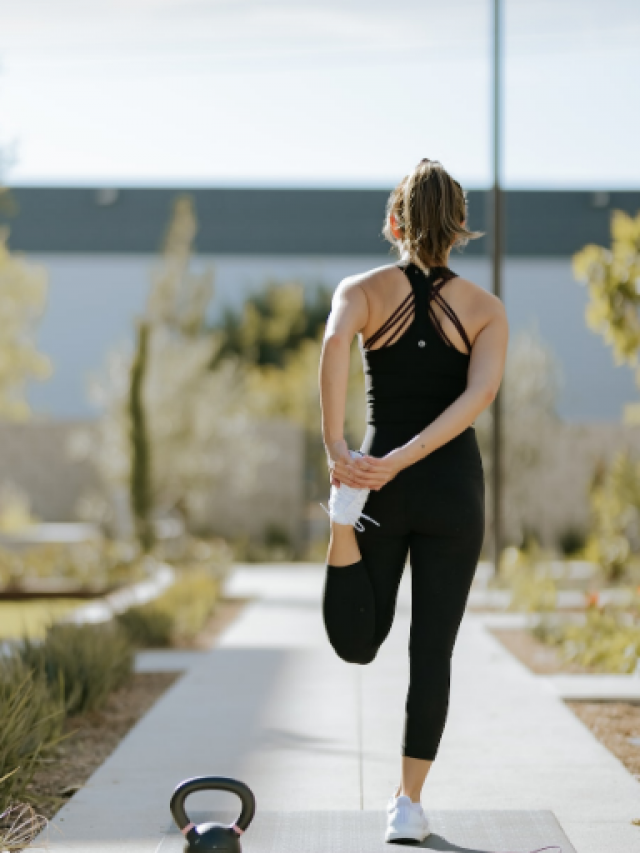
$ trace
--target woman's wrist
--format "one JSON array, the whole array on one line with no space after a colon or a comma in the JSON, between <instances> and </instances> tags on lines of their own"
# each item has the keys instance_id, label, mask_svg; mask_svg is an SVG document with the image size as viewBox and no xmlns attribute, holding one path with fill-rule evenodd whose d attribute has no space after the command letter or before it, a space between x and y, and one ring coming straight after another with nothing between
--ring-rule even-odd
<instances>
[{"instance_id":1,"label":"woman's wrist","mask_svg":"<svg viewBox=\"0 0 640 853\"><path fill-rule=\"evenodd\" d=\"M328 448L333 445L345 443L345 438L342 436L327 436L323 438L324 447Z\"/></svg>"},{"instance_id":2,"label":"woman's wrist","mask_svg":"<svg viewBox=\"0 0 640 853\"><path fill-rule=\"evenodd\" d=\"M409 466L411 462L406 453L404 447L400 447L394 449L384 456L392 464L394 471L394 476L402 470Z\"/></svg>"},{"instance_id":3,"label":"woman's wrist","mask_svg":"<svg viewBox=\"0 0 640 853\"><path fill-rule=\"evenodd\" d=\"M346 441L344 438L332 438L330 439L324 439L324 445L326 454L329 460L334 460L340 456L342 451L348 449Z\"/></svg>"},{"instance_id":4,"label":"woman's wrist","mask_svg":"<svg viewBox=\"0 0 640 853\"><path fill-rule=\"evenodd\" d=\"M427 442L420 433L410 441L393 452L397 454L397 463L401 469L408 467L428 455L430 451L427 448Z\"/></svg>"}]
</instances>

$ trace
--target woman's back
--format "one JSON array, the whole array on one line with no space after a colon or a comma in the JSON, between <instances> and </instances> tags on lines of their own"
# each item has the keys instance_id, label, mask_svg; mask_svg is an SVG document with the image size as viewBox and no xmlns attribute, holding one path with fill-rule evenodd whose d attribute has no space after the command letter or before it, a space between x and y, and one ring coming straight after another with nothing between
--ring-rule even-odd
<instances>
[{"instance_id":1,"label":"woman's back","mask_svg":"<svg viewBox=\"0 0 640 853\"><path fill-rule=\"evenodd\" d=\"M465 390L472 343L464 325L448 299L457 275L447 267L433 267L428 274L414 263L404 263L375 271L362 282L369 305L369 319L361 334L360 347L364 364L367 398L367 423L374 425L400 423L422 428L432 421ZM467 293L459 292L455 301L465 309L469 309ZM473 319L471 311L465 310L466 319Z\"/></svg>"}]
</instances>

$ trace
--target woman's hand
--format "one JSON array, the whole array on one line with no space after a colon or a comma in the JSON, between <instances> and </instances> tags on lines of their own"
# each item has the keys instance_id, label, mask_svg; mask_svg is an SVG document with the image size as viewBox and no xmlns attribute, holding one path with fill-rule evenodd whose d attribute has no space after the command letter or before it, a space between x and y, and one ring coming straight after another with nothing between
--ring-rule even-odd
<instances>
[{"instance_id":1,"label":"woman's hand","mask_svg":"<svg viewBox=\"0 0 640 853\"><path fill-rule=\"evenodd\" d=\"M330 443L326 445L327 452L331 474L330 484L339 487L341 483L354 488L366 488L377 491L398 474L405 466L401 461L399 449L393 451L381 458L366 455L354 459L350 456L348 447L345 440L341 439Z\"/></svg>"},{"instance_id":2,"label":"woman's hand","mask_svg":"<svg viewBox=\"0 0 640 853\"><path fill-rule=\"evenodd\" d=\"M326 443L326 449L328 462L330 473L330 484L339 487L343 481L346 485L358 488L355 484L353 466L354 461L350 455L348 446L344 438Z\"/></svg>"},{"instance_id":3,"label":"woman's hand","mask_svg":"<svg viewBox=\"0 0 640 853\"><path fill-rule=\"evenodd\" d=\"M353 460L355 488L367 488L376 492L394 478L405 466L401 459L398 448L380 458L368 455L363 456Z\"/></svg>"}]
</instances>

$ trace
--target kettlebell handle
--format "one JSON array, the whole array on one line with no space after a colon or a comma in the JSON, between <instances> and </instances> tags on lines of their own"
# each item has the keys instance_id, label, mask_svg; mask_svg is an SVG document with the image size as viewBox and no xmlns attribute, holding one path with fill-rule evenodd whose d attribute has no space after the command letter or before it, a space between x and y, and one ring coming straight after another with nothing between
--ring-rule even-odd
<instances>
[{"instance_id":1,"label":"kettlebell handle","mask_svg":"<svg viewBox=\"0 0 640 853\"><path fill-rule=\"evenodd\" d=\"M246 830L254 816L255 810L255 797L247 785L235 779L223 777L194 777L183 781L175 789L170 801L170 809L176 823L183 834L193 826L187 814L185 807L185 802L188 796L198 791L211 790L223 790L235 794L240 798L242 806L240 815L233 826L239 834Z\"/></svg>"}]
</instances>

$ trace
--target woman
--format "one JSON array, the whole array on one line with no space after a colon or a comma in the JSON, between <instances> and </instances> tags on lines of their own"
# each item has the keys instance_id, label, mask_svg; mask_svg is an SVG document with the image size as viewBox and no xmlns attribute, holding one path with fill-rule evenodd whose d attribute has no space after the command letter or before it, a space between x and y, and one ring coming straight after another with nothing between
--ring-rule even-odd
<instances>
[{"instance_id":1,"label":"woman","mask_svg":"<svg viewBox=\"0 0 640 853\"><path fill-rule=\"evenodd\" d=\"M430 831L420 800L422 788L438 749L448 710L451 656L484 538L484 477L473 421L494 399L503 375L509 328L501 301L447 267L450 249L482 234L466 230L466 194L438 161L422 160L391 194L387 207L384 234L399 251L402 261L344 279L334 293L320 360L320 388L323 436L330 470L331 493L329 507L331 526L323 600L324 623L333 648L344 661L361 664L371 663L392 625L398 588L408 555L411 567L412 609L409 651L410 673L402 747L401 781L388 803L387 842L422 841ZM364 366L368 425L360 451L350 451L343 436L350 347L357 332Z\"/></svg>"}]
</instances>

